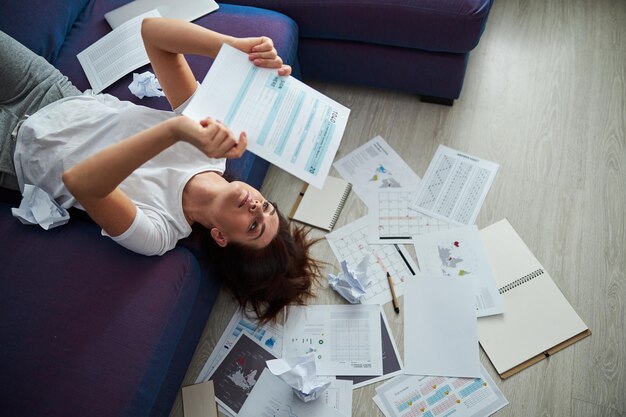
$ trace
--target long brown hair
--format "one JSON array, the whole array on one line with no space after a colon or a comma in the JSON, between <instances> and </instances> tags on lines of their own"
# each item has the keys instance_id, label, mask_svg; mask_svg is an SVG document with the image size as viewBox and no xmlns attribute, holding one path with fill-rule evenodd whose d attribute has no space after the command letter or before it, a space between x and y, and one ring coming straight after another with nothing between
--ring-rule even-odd
<instances>
[{"instance_id":1,"label":"long brown hair","mask_svg":"<svg viewBox=\"0 0 626 417\"><path fill-rule=\"evenodd\" d=\"M279 221L277 234L269 244L261 249L254 248L231 242L225 247L218 246L207 232L204 237L202 245L208 256L205 260L211 264L227 289L244 309L252 309L262 323L274 320L285 306L291 304L304 305L309 297L313 296L313 287L320 275L320 267L322 263L312 258L310 254L310 247L319 240L313 240L308 237L309 230L291 223L277 210Z\"/></svg>"}]
</instances>

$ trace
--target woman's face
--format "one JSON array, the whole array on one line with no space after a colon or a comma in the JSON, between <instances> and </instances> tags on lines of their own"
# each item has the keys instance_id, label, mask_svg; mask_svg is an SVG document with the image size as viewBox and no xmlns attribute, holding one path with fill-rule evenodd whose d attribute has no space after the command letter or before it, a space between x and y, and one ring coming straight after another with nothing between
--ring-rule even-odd
<instances>
[{"instance_id":1,"label":"woman's face","mask_svg":"<svg viewBox=\"0 0 626 417\"><path fill-rule=\"evenodd\" d=\"M266 200L258 190L243 182L233 181L226 186L224 192L220 193L215 202L214 226L222 236L213 237L219 245L225 246L218 238L224 238L224 243L233 242L259 248L265 247L277 234L279 221L276 209L270 202Z\"/></svg>"}]
</instances>

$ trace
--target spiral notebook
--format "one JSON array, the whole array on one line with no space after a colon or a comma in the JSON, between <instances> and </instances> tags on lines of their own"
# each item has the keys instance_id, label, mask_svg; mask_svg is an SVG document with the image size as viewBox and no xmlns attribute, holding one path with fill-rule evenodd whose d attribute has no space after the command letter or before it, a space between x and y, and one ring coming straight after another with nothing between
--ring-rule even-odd
<instances>
[{"instance_id":1,"label":"spiral notebook","mask_svg":"<svg viewBox=\"0 0 626 417\"><path fill-rule=\"evenodd\" d=\"M504 304L504 314L478 318L478 335L480 343L499 375L504 379L554 354L564 348L590 335L591 332L556 285L550 276L523 241L508 221L504 219L479 231L481 236L493 274Z\"/></svg>"},{"instance_id":2,"label":"spiral notebook","mask_svg":"<svg viewBox=\"0 0 626 417\"><path fill-rule=\"evenodd\" d=\"M289 217L292 219L308 225L328 231L332 230L338 218L352 188L352 184L343 179L335 177L328 176L322 188L318 189L307 184L304 185L290 213Z\"/></svg>"}]
</instances>

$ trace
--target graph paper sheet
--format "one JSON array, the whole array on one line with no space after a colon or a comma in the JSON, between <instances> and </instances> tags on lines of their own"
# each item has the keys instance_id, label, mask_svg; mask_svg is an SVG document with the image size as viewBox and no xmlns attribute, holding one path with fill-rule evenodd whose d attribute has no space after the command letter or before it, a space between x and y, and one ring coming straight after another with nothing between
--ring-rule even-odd
<instances>
[{"instance_id":1,"label":"graph paper sheet","mask_svg":"<svg viewBox=\"0 0 626 417\"><path fill-rule=\"evenodd\" d=\"M283 358L314 354L317 375L325 376L346 375L361 375L380 376L383 372L383 368L380 317L380 307L375 305L349 304L333 305L290 306L284 327Z\"/></svg>"},{"instance_id":2,"label":"graph paper sheet","mask_svg":"<svg viewBox=\"0 0 626 417\"><path fill-rule=\"evenodd\" d=\"M423 214L411 208L411 201L415 198L417 191L404 188L380 189L377 194L377 198L370 208L368 216L369 217L368 240L369 244L388 244L395 243L399 244L412 243L415 236L450 229L458 226L458 225Z\"/></svg>"},{"instance_id":3,"label":"graph paper sheet","mask_svg":"<svg viewBox=\"0 0 626 417\"><path fill-rule=\"evenodd\" d=\"M417 266L403 245L392 244L372 245L368 243L368 217L365 216L325 236L335 256L339 262L346 260L349 268L355 268L365 255L370 255L367 273L370 281L370 285L366 288L367 292L361 302L365 304L383 304L393 300L386 275L387 271L391 276L394 284L394 288L397 296L403 295L404 283L418 272Z\"/></svg>"}]
</instances>

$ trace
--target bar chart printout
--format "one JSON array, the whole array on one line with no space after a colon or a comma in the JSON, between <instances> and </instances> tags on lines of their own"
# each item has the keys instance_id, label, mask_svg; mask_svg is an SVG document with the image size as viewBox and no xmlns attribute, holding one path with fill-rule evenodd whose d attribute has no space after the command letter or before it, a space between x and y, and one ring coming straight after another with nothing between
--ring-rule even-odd
<instances>
[{"instance_id":1,"label":"bar chart printout","mask_svg":"<svg viewBox=\"0 0 626 417\"><path fill-rule=\"evenodd\" d=\"M482 366L482 378L451 378L432 376L419 376L401 375L376 388L377 394L375 401L386 415L390 417L433 417L454 415L456 417L474 417L491 415L509 403Z\"/></svg>"}]
</instances>

